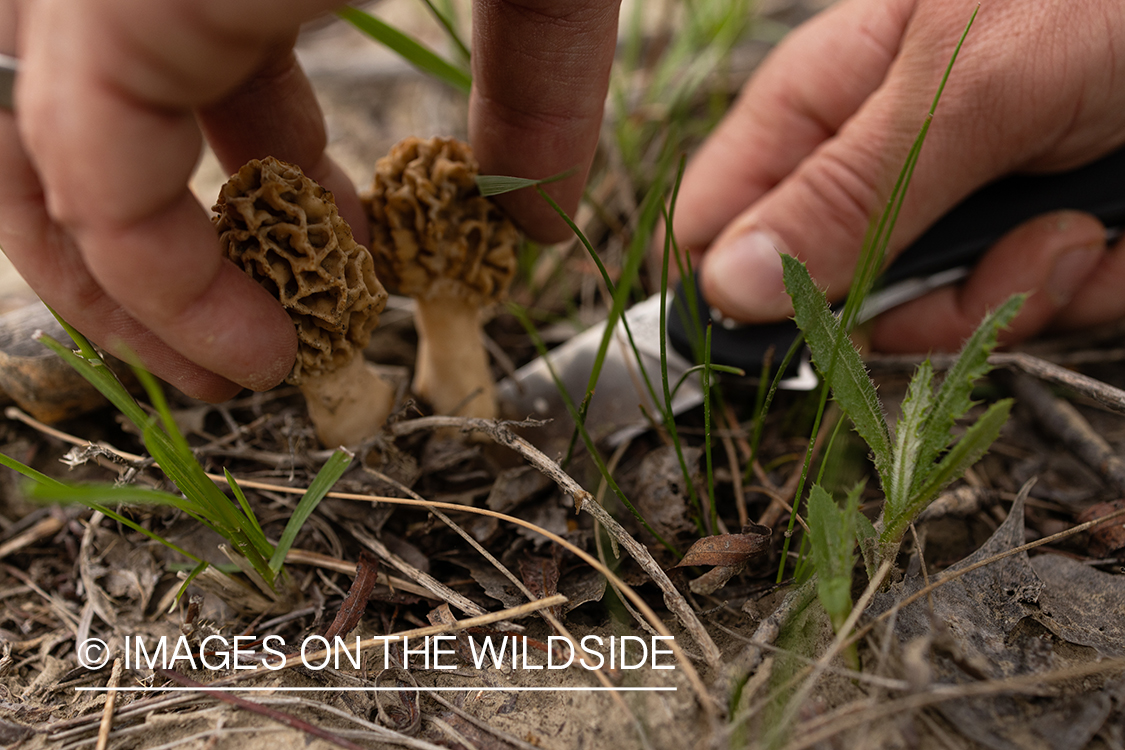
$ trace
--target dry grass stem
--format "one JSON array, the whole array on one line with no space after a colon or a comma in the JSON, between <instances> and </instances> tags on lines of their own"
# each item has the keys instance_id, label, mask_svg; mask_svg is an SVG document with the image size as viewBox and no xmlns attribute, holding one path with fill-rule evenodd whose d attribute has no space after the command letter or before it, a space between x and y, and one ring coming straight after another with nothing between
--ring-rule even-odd
<instances>
[{"instance_id":1,"label":"dry grass stem","mask_svg":"<svg viewBox=\"0 0 1125 750\"><path fill-rule=\"evenodd\" d=\"M996 695L1004 693L1021 693L1031 695L1043 695L1046 684L1076 680L1103 674L1125 671L1125 659L1115 658L1079 665L1050 672L1024 675L1011 678L959 685L944 685L935 687L930 691L900 698L856 711L852 705L846 705L830 713L807 722L803 727L806 732L786 745L785 750L803 750L826 741L848 729L892 716L953 700Z\"/></svg>"},{"instance_id":2,"label":"dry grass stem","mask_svg":"<svg viewBox=\"0 0 1125 750\"><path fill-rule=\"evenodd\" d=\"M118 657L114 661L108 683L109 690L106 694L106 699L100 722L96 746L96 750L106 750L113 723L113 718L117 695L117 688L120 682L123 664L122 658Z\"/></svg>"}]
</instances>

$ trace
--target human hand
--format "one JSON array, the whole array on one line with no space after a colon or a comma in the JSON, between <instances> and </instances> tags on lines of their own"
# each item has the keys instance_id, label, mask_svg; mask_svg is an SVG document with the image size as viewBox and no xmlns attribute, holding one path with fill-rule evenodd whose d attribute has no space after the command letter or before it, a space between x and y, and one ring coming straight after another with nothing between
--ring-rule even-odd
<instances>
[{"instance_id":1,"label":"human hand","mask_svg":"<svg viewBox=\"0 0 1125 750\"><path fill-rule=\"evenodd\" d=\"M339 4L331 0L263 3L203 0L33 0L0 2L0 50L17 53L22 61L15 94L17 114L0 113L0 247L46 303L95 341L113 351L118 342L137 354L152 371L191 395L210 400L229 398L242 386L263 389L280 382L292 365L296 344L292 323L274 299L222 256L211 220L186 187L205 135L228 171L267 153L300 164L310 176L332 189L354 227L365 229L358 197L342 172L324 155L325 131L315 98L291 51L299 24Z\"/></svg>"},{"instance_id":2,"label":"human hand","mask_svg":"<svg viewBox=\"0 0 1125 750\"><path fill-rule=\"evenodd\" d=\"M782 283L778 249L806 261L812 275L834 300L846 293L869 220L882 209L975 2L940 0L844 0L790 35L756 72L735 107L689 165L677 204L675 228L679 243L704 254L701 281L708 301L735 319L753 322L777 320L793 313ZM1125 142L1125 57L1112 54L1125 43L1125 5L1108 0L1085 3L1080 12L1061 0L1033 4L996 0L983 5L945 88L889 247L892 258L971 191L1012 171L1050 172L1070 168L1102 156ZM1015 292L1034 291L1007 335L1008 342L1025 337L1048 325L1081 326L1125 316L1125 247L1106 248L1104 229L1094 217L1069 211L1036 218L1000 239L961 287L942 289L881 316L873 329L873 346L886 351L955 350L987 311Z\"/></svg>"}]
</instances>

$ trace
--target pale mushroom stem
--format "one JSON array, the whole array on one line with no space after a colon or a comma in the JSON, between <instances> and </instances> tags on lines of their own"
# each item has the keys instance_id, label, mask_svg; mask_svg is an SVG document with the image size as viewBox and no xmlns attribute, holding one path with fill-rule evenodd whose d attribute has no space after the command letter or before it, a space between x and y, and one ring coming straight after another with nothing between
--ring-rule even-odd
<instances>
[{"instance_id":1,"label":"pale mushroom stem","mask_svg":"<svg viewBox=\"0 0 1125 750\"><path fill-rule=\"evenodd\" d=\"M416 394L431 404L437 414L493 419L497 416L495 389L484 347L479 305L459 296L433 299L418 299L415 323L419 337L418 350L413 387Z\"/></svg>"},{"instance_id":2,"label":"pale mushroom stem","mask_svg":"<svg viewBox=\"0 0 1125 750\"><path fill-rule=\"evenodd\" d=\"M353 445L377 433L389 416L393 407L395 394L393 386L381 377L376 368L359 355L342 367L330 373L307 377L299 386L306 399L310 418L322 443L328 447Z\"/></svg>"}]
</instances>

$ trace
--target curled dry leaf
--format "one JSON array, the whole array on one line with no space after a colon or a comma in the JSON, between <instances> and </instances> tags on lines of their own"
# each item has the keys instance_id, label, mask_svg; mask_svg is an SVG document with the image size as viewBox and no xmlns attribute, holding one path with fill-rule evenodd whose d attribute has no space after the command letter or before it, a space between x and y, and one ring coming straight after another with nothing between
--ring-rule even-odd
<instances>
[{"instance_id":1,"label":"curled dry leaf","mask_svg":"<svg viewBox=\"0 0 1125 750\"><path fill-rule=\"evenodd\" d=\"M356 575L344 601L334 620L323 635L328 641L333 642L337 636L344 636L357 626L364 613L367 603L376 584L379 567L379 560L365 550L360 552L360 557L356 567Z\"/></svg>"},{"instance_id":2,"label":"curled dry leaf","mask_svg":"<svg viewBox=\"0 0 1125 750\"><path fill-rule=\"evenodd\" d=\"M560 573L557 561L552 557L529 556L519 559L519 572L524 584L535 598L545 598L558 593L557 589ZM549 608L552 614L557 617L561 615L561 607L556 606Z\"/></svg>"},{"instance_id":3,"label":"curled dry leaf","mask_svg":"<svg viewBox=\"0 0 1125 750\"><path fill-rule=\"evenodd\" d=\"M713 566L732 567L740 565L768 550L772 531L768 528L757 524L748 524L741 533L719 535L702 538L695 542L675 567L704 566Z\"/></svg>"},{"instance_id":4,"label":"curled dry leaf","mask_svg":"<svg viewBox=\"0 0 1125 750\"><path fill-rule=\"evenodd\" d=\"M1125 524L1119 521L1102 524L1091 530L1088 537L1089 554L1095 558L1106 558L1125 547ZM1079 523L1085 523L1108 515L1125 507L1125 498L1107 503L1102 503L1092 506L1084 511L1077 519Z\"/></svg>"}]
</instances>

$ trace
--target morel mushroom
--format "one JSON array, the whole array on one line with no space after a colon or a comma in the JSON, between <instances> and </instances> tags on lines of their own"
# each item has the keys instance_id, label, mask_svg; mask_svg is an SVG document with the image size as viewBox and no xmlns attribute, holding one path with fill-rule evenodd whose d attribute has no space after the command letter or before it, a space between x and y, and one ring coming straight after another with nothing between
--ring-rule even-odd
<instances>
[{"instance_id":1,"label":"morel mushroom","mask_svg":"<svg viewBox=\"0 0 1125 750\"><path fill-rule=\"evenodd\" d=\"M417 306L415 320L419 339L413 391L432 405L437 413L486 418L497 417L495 390L483 341L481 309L503 298L515 272L518 231L502 212L478 191L474 180L479 168L468 145L452 139L407 138L377 162L372 192L364 197L372 232L372 253L378 275L392 291L415 298Z\"/></svg>"},{"instance_id":2,"label":"morel mushroom","mask_svg":"<svg viewBox=\"0 0 1125 750\"><path fill-rule=\"evenodd\" d=\"M361 355L386 303L387 293L376 276L369 250L357 244L347 223L339 215L332 194L305 176L299 168L271 157L246 163L221 189L214 219L225 255L278 298L293 320L298 338L298 355L286 381L301 388L319 439L327 446L353 444L375 433L390 415L395 391Z\"/></svg>"}]
</instances>

